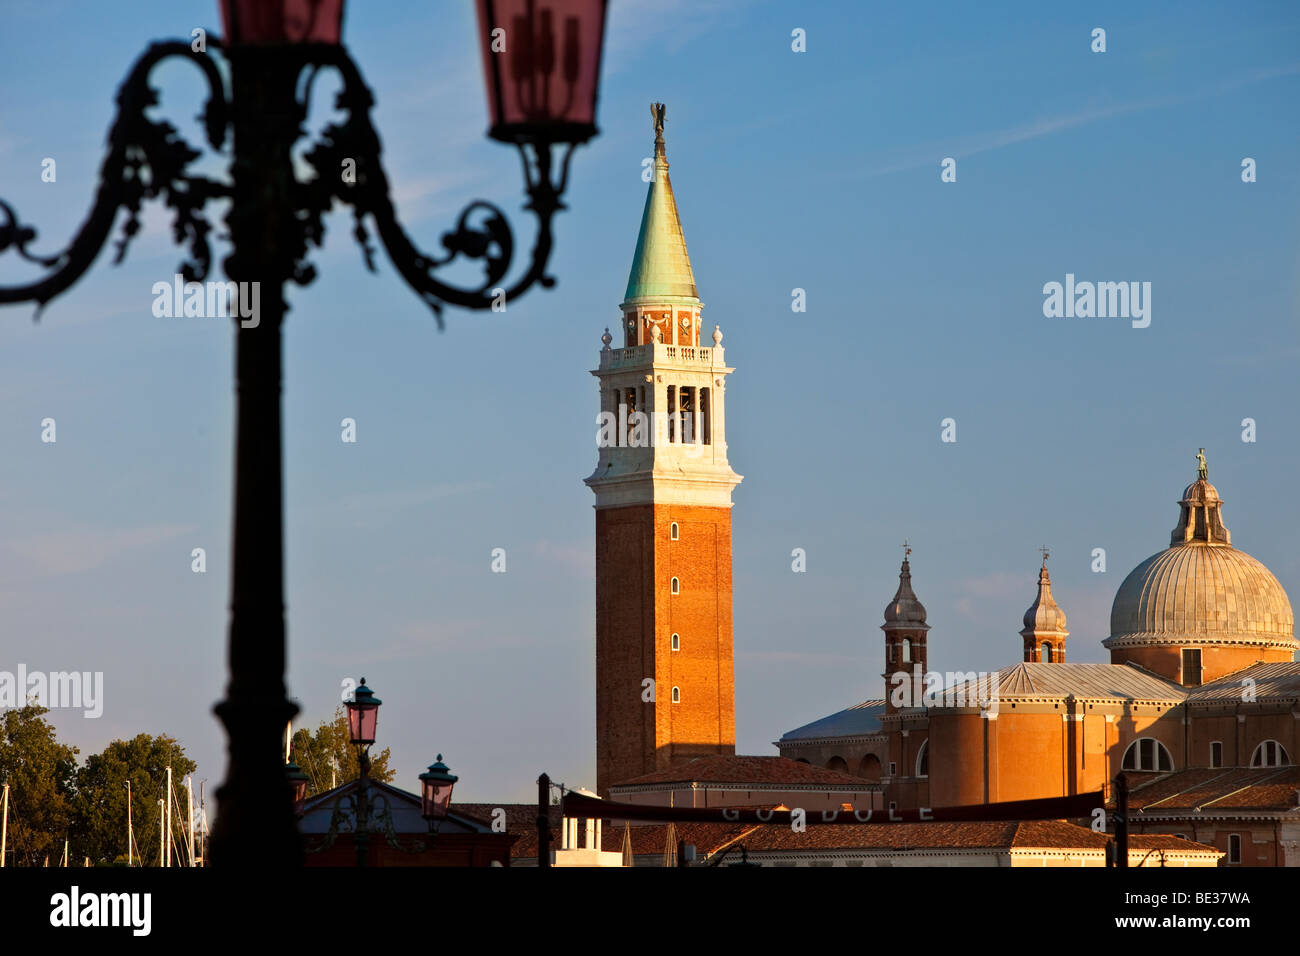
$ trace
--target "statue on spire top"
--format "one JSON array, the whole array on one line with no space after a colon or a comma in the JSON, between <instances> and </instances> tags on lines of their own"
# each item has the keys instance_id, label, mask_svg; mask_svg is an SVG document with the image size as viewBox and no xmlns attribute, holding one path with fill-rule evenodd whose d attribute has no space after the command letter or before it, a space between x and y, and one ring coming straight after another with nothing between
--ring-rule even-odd
<instances>
[{"instance_id":1,"label":"statue on spire top","mask_svg":"<svg viewBox=\"0 0 1300 956\"><path fill-rule=\"evenodd\" d=\"M1202 480L1208 480L1208 470L1206 458L1203 447L1200 448L1196 457L1198 461L1198 478Z\"/></svg>"}]
</instances>

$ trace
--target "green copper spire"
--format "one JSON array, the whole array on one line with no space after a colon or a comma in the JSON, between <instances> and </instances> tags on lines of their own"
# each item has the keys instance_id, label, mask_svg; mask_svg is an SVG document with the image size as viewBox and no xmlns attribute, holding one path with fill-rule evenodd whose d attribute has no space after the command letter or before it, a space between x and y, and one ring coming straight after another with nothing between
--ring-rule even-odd
<instances>
[{"instance_id":1,"label":"green copper spire","mask_svg":"<svg viewBox=\"0 0 1300 956\"><path fill-rule=\"evenodd\" d=\"M649 186L632 266L625 296L625 303L637 300L698 300L698 295L668 172L663 133L665 104L655 103L651 108L656 133L654 164L654 177Z\"/></svg>"}]
</instances>

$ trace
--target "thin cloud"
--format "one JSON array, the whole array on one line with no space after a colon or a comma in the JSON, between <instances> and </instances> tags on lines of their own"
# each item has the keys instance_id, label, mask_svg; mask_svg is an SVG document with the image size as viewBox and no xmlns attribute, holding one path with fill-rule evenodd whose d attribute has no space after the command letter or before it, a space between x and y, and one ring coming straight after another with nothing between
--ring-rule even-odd
<instances>
[{"instance_id":1,"label":"thin cloud","mask_svg":"<svg viewBox=\"0 0 1300 956\"><path fill-rule=\"evenodd\" d=\"M1300 62L1281 67L1258 70L1188 95L1157 97L1105 107L1088 109L1065 115L1040 119L1001 130L976 134L957 142L934 143L924 148L919 148L908 158L887 165L843 175L844 179L872 178L932 166L936 163L936 156L949 155L960 158L978 154L1037 139L1122 116L1185 104L1265 81L1300 73Z\"/></svg>"},{"instance_id":2,"label":"thin cloud","mask_svg":"<svg viewBox=\"0 0 1300 956\"><path fill-rule=\"evenodd\" d=\"M145 549L199 531L196 525L169 525L125 529L73 530L49 532L10 541L7 548L19 561L43 575L58 575L78 573L96 569L111 561L121 561L124 554Z\"/></svg>"}]
</instances>

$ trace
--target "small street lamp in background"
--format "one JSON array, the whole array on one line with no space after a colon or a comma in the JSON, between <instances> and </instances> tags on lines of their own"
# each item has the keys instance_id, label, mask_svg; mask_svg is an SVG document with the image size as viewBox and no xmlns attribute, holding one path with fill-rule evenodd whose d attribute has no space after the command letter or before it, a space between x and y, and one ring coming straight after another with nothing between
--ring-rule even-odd
<instances>
[{"instance_id":1,"label":"small street lamp in background","mask_svg":"<svg viewBox=\"0 0 1300 956\"><path fill-rule=\"evenodd\" d=\"M446 818L453 788L459 777L449 773L449 769L443 762L442 754L438 754L436 762L429 767L427 771L419 776L422 786L422 816L429 822L430 832L437 832L437 822Z\"/></svg>"},{"instance_id":2,"label":"small street lamp in background","mask_svg":"<svg viewBox=\"0 0 1300 956\"><path fill-rule=\"evenodd\" d=\"M360 772L355 802L356 827L354 836L356 841L357 865L363 867L368 863L369 826L372 803L368 790L370 763L368 748L376 740L377 714L382 702L367 685L364 676L350 701L345 702L351 743L357 747Z\"/></svg>"}]
</instances>

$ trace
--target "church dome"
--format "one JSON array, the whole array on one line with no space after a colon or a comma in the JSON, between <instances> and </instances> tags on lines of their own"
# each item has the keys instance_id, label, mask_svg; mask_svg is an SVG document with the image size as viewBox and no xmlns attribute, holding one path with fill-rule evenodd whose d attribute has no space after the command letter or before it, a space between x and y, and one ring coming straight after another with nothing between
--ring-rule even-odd
<instances>
[{"instance_id":1,"label":"church dome","mask_svg":"<svg viewBox=\"0 0 1300 956\"><path fill-rule=\"evenodd\" d=\"M1143 561L1128 575L1118 591L1111 610L1111 635L1104 644L1109 648L1120 644L1182 642L1192 636L1202 642L1259 643L1294 646L1292 607L1282 586L1262 562L1233 547L1191 543L1173 546Z\"/></svg>"},{"instance_id":2,"label":"church dome","mask_svg":"<svg viewBox=\"0 0 1300 956\"><path fill-rule=\"evenodd\" d=\"M1171 546L1140 563L1124 580L1113 601L1109 638L1102 643L1107 649L1193 643L1200 645L1240 645L1295 650L1293 610L1284 589L1268 568L1250 555L1231 546L1230 535L1222 520L1222 500L1216 488L1208 482L1203 458L1198 480L1187 486L1180 501L1180 521L1171 535Z\"/></svg>"}]
</instances>

